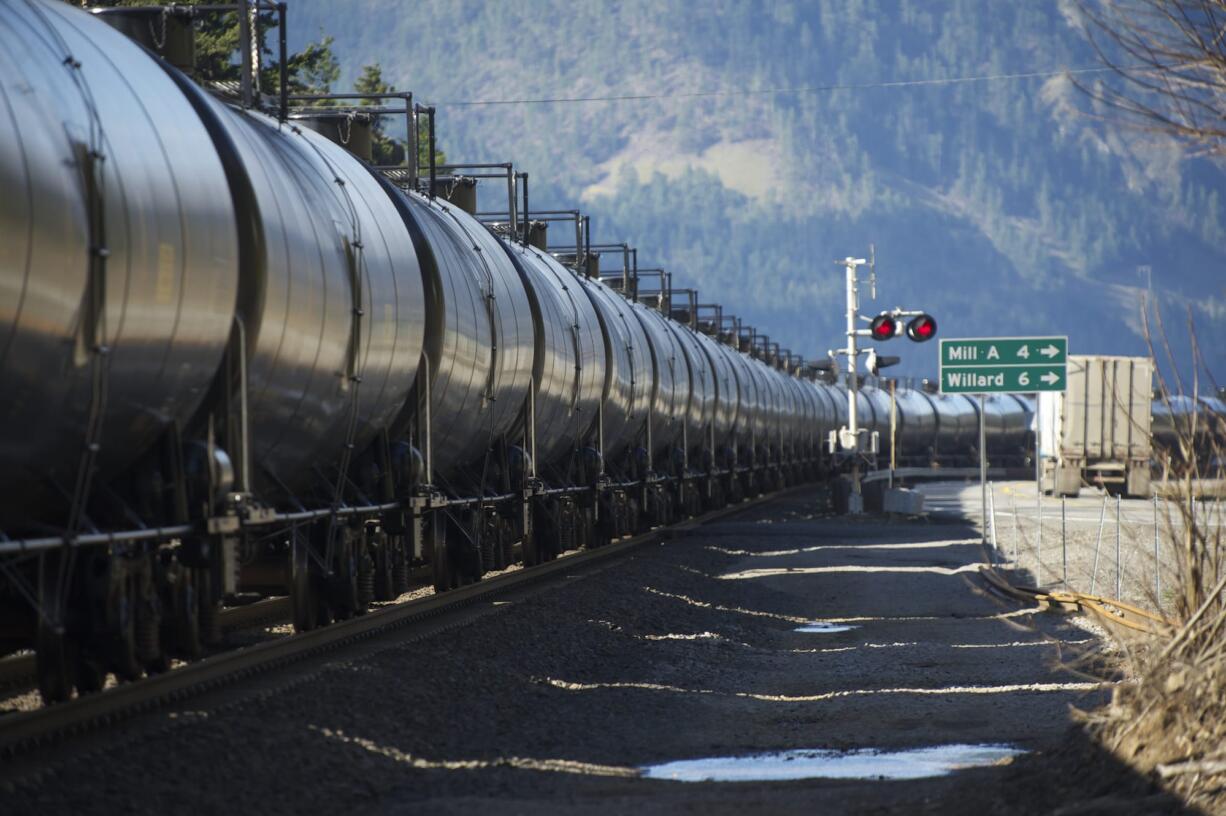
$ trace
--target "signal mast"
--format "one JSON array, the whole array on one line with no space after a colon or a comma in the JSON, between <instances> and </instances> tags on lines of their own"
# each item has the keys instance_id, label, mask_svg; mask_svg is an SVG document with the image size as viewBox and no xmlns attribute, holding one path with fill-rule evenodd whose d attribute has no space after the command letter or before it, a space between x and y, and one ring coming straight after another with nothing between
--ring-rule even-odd
<instances>
[{"instance_id":1,"label":"signal mast","mask_svg":"<svg viewBox=\"0 0 1226 816\"><path fill-rule=\"evenodd\" d=\"M934 318L925 312L897 307L870 317L859 315L859 267L869 266L870 299L876 300L875 247L870 244L869 259L848 257L833 262L845 268L847 347L827 352L832 359L839 355L847 356L848 423L837 431L831 431L827 444L829 453L850 456L852 461L852 487L854 498L849 508L854 514L862 511L860 475L861 459L868 461L879 452L878 434L874 431L866 446L861 444L860 435L867 431L858 425L858 384L857 359L860 354L867 354L866 367L869 373L877 375L880 369L899 363L900 357L878 355L875 349L859 349L857 340L860 336L883 342L903 333L914 342L924 342L936 336L937 324ZM856 328L860 320L869 323L869 329ZM902 318L910 318L904 327Z\"/></svg>"}]
</instances>

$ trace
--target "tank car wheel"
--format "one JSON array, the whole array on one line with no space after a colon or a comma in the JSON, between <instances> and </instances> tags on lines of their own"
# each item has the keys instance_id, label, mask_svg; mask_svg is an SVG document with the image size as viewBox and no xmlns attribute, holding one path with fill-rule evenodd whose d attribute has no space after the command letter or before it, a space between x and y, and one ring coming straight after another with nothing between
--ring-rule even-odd
<instances>
[{"instance_id":1,"label":"tank car wheel","mask_svg":"<svg viewBox=\"0 0 1226 816\"><path fill-rule=\"evenodd\" d=\"M315 608L315 628L322 628L330 625L336 620L340 618L335 612L330 603L320 593L320 599Z\"/></svg>"},{"instance_id":2,"label":"tank car wheel","mask_svg":"<svg viewBox=\"0 0 1226 816\"><path fill-rule=\"evenodd\" d=\"M483 564L487 569L500 571L505 569L509 566L508 551L506 544L507 535L501 517L492 513L487 518L485 528L483 532L483 541L488 558L483 555Z\"/></svg>"},{"instance_id":3,"label":"tank car wheel","mask_svg":"<svg viewBox=\"0 0 1226 816\"><path fill-rule=\"evenodd\" d=\"M410 575L408 559L406 548L406 540L403 535L389 536L390 552L393 562L393 590L396 598L410 589Z\"/></svg>"},{"instance_id":4,"label":"tank car wheel","mask_svg":"<svg viewBox=\"0 0 1226 816\"><path fill-rule=\"evenodd\" d=\"M530 567L539 563L539 557L537 549L537 541L538 531L534 525L533 529L525 533L522 540L522 562L525 567Z\"/></svg>"},{"instance_id":5,"label":"tank car wheel","mask_svg":"<svg viewBox=\"0 0 1226 816\"><path fill-rule=\"evenodd\" d=\"M593 549L597 546L595 532L595 526L594 509L590 507L581 507L579 511L579 518L576 542L579 549L586 550Z\"/></svg>"},{"instance_id":6,"label":"tank car wheel","mask_svg":"<svg viewBox=\"0 0 1226 816\"><path fill-rule=\"evenodd\" d=\"M310 543L307 536L295 530L291 538L290 595L294 631L305 632L314 629L319 619L319 602L317 590L310 566Z\"/></svg>"},{"instance_id":7,"label":"tank car wheel","mask_svg":"<svg viewBox=\"0 0 1226 816\"><path fill-rule=\"evenodd\" d=\"M78 654L76 665L76 685L79 694L87 694L99 692L105 687L107 673L100 662Z\"/></svg>"},{"instance_id":8,"label":"tank car wheel","mask_svg":"<svg viewBox=\"0 0 1226 816\"><path fill-rule=\"evenodd\" d=\"M620 533L621 537L627 536L637 532L639 524L639 514L640 510L638 500L634 497L628 495L623 498L621 509L621 518Z\"/></svg>"},{"instance_id":9,"label":"tank car wheel","mask_svg":"<svg viewBox=\"0 0 1226 816\"><path fill-rule=\"evenodd\" d=\"M487 520L484 535L488 538L483 540L487 545L488 558L483 557L483 564L487 570L501 571L507 567L509 563L506 558L505 533L501 518L496 514L490 514Z\"/></svg>"},{"instance_id":10,"label":"tank car wheel","mask_svg":"<svg viewBox=\"0 0 1226 816\"><path fill-rule=\"evenodd\" d=\"M212 646L220 642L221 638L220 615L221 600L213 594L213 577L211 568L204 567L194 571L193 579L196 597L198 601L198 613L200 637L203 646Z\"/></svg>"},{"instance_id":11,"label":"tank car wheel","mask_svg":"<svg viewBox=\"0 0 1226 816\"><path fill-rule=\"evenodd\" d=\"M134 603L136 643L138 660L146 673L153 674L165 672L171 667L168 645L167 631L169 624L158 588L167 584L165 572L151 554L143 558L143 566L131 579Z\"/></svg>"},{"instance_id":12,"label":"tank car wheel","mask_svg":"<svg viewBox=\"0 0 1226 816\"><path fill-rule=\"evenodd\" d=\"M136 616L136 638L138 658L146 673L151 674L162 673L170 669L171 664L162 635L163 625L163 616L157 598L138 598L135 608Z\"/></svg>"},{"instance_id":13,"label":"tank car wheel","mask_svg":"<svg viewBox=\"0 0 1226 816\"><path fill-rule=\"evenodd\" d=\"M66 633L57 630L54 625L40 620L39 629L36 638L36 669L40 694L44 703L48 704L65 701L71 698L74 686L73 668L76 664L72 646Z\"/></svg>"},{"instance_id":14,"label":"tank car wheel","mask_svg":"<svg viewBox=\"0 0 1226 816\"><path fill-rule=\"evenodd\" d=\"M355 614L362 615L366 614L370 608L370 604L374 601L376 589L375 585L377 567L374 556L369 547L355 543L357 575L357 590L356 605L354 609Z\"/></svg>"},{"instance_id":15,"label":"tank car wheel","mask_svg":"<svg viewBox=\"0 0 1226 816\"><path fill-rule=\"evenodd\" d=\"M123 680L136 680L142 675L143 669L138 650L137 625L137 601L132 578L126 577L112 585L108 598L109 613L107 617L111 669Z\"/></svg>"},{"instance_id":16,"label":"tank car wheel","mask_svg":"<svg viewBox=\"0 0 1226 816\"><path fill-rule=\"evenodd\" d=\"M77 650L66 628L67 609L58 584L58 558L44 557L40 566L39 596L41 610L35 635L36 673L41 699L48 704L65 701L71 698L75 679L74 674L77 658Z\"/></svg>"},{"instance_id":17,"label":"tank car wheel","mask_svg":"<svg viewBox=\"0 0 1226 816\"><path fill-rule=\"evenodd\" d=\"M532 506L532 517L531 529L525 532L523 543L523 562L525 567L530 567L542 563L543 540L550 535L554 525L547 511L538 503Z\"/></svg>"},{"instance_id":18,"label":"tank car wheel","mask_svg":"<svg viewBox=\"0 0 1226 816\"><path fill-rule=\"evenodd\" d=\"M509 520L500 517L498 521L500 544L502 551L501 564L502 562L505 568L511 566L514 562L515 529Z\"/></svg>"},{"instance_id":19,"label":"tank car wheel","mask_svg":"<svg viewBox=\"0 0 1226 816\"><path fill-rule=\"evenodd\" d=\"M485 570L484 554L481 539L481 520L473 518L471 522L471 536L468 530L463 528L460 521L454 522L455 534L450 548L452 552L453 566L457 580L457 586L463 586L480 581Z\"/></svg>"},{"instance_id":20,"label":"tank car wheel","mask_svg":"<svg viewBox=\"0 0 1226 816\"><path fill-rule=\"evenodd\" d=\"M484 569L495 570L502 568L498 565L499 552L496 527L492 513L481 512L479 522L475 525L479 538L479 546L481 558L481 563Z\"/></svg>"},{"instance_id":21,"label":"tank car wheel","mask_svg":"<svg viewBox=\"0 0 1226 816\"><path fill-rule=\"evenodd\" d=\"M433 584L436 594L447 591L455 587L455 571L446 534L446 524L442 519L434 518L429 521L429 539L431 546L431 563Z\"/></svg>"},{"instance_id":22,"label":"tank car wheel","mask_svg":"<svg viewBox=\"0 0 1226 816\"><path fill-rule=\"evenodd\" d=\"M171 611L168 622L166 642L172 645L174 653L188 659L198 658L204 652L200 629L199 599L197 594L194 570L178 565L169 587L169 604Z\"/></svg>"},{"instance_id":23,"label":"tank car wheel","mask_svg":"<svg viewBox=\"0 0 1226 816\"><path fill-rule=\"evenodd\" d=\"M577 509L572 503L564 502L557 507L556 519L552 536L542 542L541 551L542 560L547 561L555 560L564 552L575 549L578 530L579 516Z\"/></svg>"},{"instance_id":24,"label":"tank car wheel","mask_svg":"<svg viewBox=\"0 0 1226 816\"><path fill-rule=\"evenodd\" d=\"M360 590L360 556L347 529L339 532L340 539L335 549L332 564L332 573L329 585L328 599L337 619L346 619L358 613L361 605Z\"/></svg>"},{"instance_id":25,"label":"tank car wheel","mask_svg":"<svg viewBox=\"0 0 1226 816\"><path fill-rule=\"evenodd\" d=\"M604 547L611 544L615 536L615 526L612 511L607 510L594 521L591 537L591 547L596 548Z\"/></svg>"},{"instance_id":26,"label":"tank car wheel","mask_svg":"<svg viewBox=\"0 0 1226 816\"><path fill-rule=\"evenodd\" d=\"M371 547L374 558L374 600L385 602L393 600L398 594L395 588L395 559L394 546L390 536L384 533L376 533Z\"/></svg>"}]
</instances>

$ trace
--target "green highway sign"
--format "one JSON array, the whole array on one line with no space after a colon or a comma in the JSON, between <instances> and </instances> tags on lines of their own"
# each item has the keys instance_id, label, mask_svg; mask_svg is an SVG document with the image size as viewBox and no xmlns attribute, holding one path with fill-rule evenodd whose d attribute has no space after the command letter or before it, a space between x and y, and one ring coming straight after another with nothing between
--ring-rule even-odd
<instances>
[{"instance_id":1,"label":"green highway sign","mask_svg":"<svg viewBox=\"0 0 1226 816\"><path fill-rule=\"evenodd\" d=\"M1014 392L1023 393L1041 391L1063 391L1065 387L1065 366L1048 366L993 367L988 366L942 369L941 393L977 393Z\"/></svg>"},{"instance_id":2,"label":"green highway sign","mask_svg":"<svg viewBox=\"0 0 1226 816\"><path fill-rule=\"evenodd\" d=\"M994 338L942 339L940 350L940 393L1031 393L1041 391L1064 391L1066 387L1067 337L1040 337L1036 338Z\"/></svg>"},{"instance_id":3,"label":"green highway sign","mask_svg":"<svg viewBox=\"0 0 1226 816\"><path fill-rule=\"evenodd\" d=\"M1064 366L1067 360L1067 337L1048 338L951 339L941 339L941 367L958 366L1035 365L1057 364Z\"/></svg>"}]
</instances>

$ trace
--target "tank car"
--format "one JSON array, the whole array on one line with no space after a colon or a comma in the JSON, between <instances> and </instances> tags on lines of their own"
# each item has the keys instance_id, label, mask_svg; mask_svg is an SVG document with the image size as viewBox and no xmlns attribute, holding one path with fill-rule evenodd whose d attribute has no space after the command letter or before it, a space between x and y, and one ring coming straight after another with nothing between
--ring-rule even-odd
<instances>
[{"instance_id":1,"label":"tank car","mask_svg":"<svg viewBox=\"0 0 1226 816\"><path fill-rule=\"evenodd\" d=\"M54 534L54 541L44 547L7 547L8 578L0 589L5 647L37 646L42 693L55 700L70 693L73 675L84 688L100 687L102 658L124 676L138 674L153 654L163 610L188 651L200 610L191 605L193 587L209 592L209 575L187 556L164 568L140 544L117 544L116 558L70 542L140 517L150 526L187 523L194 502L218 498L190 491L186 473L194 467L210 469L221 494L234 474L229 459L212 444L187 448L182 442L200 405L205 401L231 339L239 287L239 234L223 167L205 127L170 77L122 35L64 3L12 3L0 10L0 56L6 105L0 116L0 171L7 192L0 207L5 260L0 266L0 414L4 415L0 443L0 527L9 537ZM105 655L80 657L70 645L77 640L105 643ZM156 584L160 571L181 590L159 599ZM117 494L109 502L90 501L102 492ZM123 477L135 485L111 487Z\"/></svg>"},{"instance_id":2,"label":"tank car","mask_svg":"<svg viewBox=\"0 0 1226 816\"><path fill-rule=\"evenodd\" d=\"M1162 453L1166 462L1179 466L1188 463L1194 456L1201 474L1219 473L1226 465L1226 399L1220 391L1218 395L1199 395L1195 398L1189 395L1177 394L1154 399L1152 405L1152 432L1154 444Z\"/></svg>"}]
</instances>

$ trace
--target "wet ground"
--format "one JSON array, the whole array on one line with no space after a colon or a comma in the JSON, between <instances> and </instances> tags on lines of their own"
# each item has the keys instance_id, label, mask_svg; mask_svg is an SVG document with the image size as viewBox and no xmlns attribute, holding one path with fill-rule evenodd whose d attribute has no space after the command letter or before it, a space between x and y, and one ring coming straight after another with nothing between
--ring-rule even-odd
<instances>
[{"instance_id":1,"label":"wet ground","mask_svg":"<svg viewBox=\"0 0 1226 816\"><path fill-rule=\"evenodd\" d=\"M497 606L475 623L412 642L388 643L224 693L123 725L114 735L63 749L0 795L1 812L418 813L828 813L1170 812L1171 805L1071 729L1071 707L1093 708L1108 695L1096 677L1067 669L1067 662L1096 645L1096 632L1081 622L986 596L973 566L982 558L977 531L953 517L911 522L816 517L814 496L801 491L658 545L642 548L613 567L530 598ZM850 755L872 770L875 753L963 746L1003 747L985 765L917 779L813 778L777 781L697 782L644 777L644 769L664 763L788 751L829 759Z\"/></svg>"}]
</instances>

